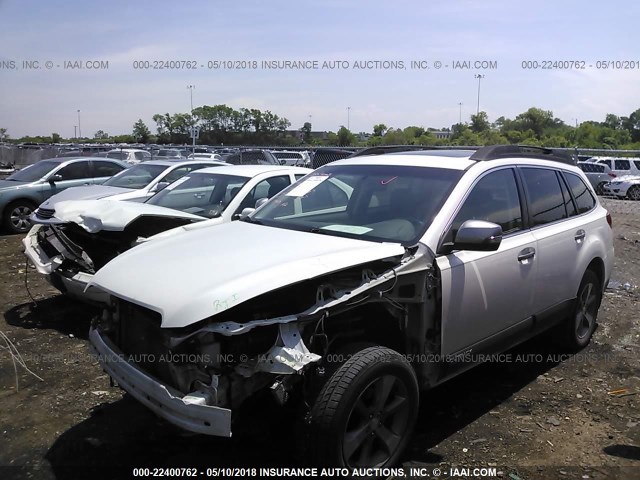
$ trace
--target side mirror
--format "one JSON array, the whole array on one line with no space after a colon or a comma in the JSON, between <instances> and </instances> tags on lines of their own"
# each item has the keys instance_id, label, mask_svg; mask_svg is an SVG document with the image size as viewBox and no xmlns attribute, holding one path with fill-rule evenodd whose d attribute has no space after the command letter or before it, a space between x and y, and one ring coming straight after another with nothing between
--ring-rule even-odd
<instances>
[{"instance_id":1,"label":"side mirror","mask_svg":"<svg viewBox=\"0 0 640 480\"><path fill-rule=\"evenodd\" d=\"M152 187L150 191L155 193L160 191L166 188L170 183L171 182L158 182L157 184Z\"/></svg>"},{"instance_id":2,"label":"side mirror","mask_svg":"<svg viewBox=\"0 0 640 480\"><path fill-rule=\"evenodd\" d=\"M266 203L269 199L267 198L259 198L255 203L255 209L257 209L259 208Z\"/></svg>"},{"instance_id":3,"label":"side mirror","mask_svg":"<svg viewBox=\"0 0 640 480\"><path fill-rule=\"evenodd\" d=\"M54 183L58 181L62 181L63 179L62 175L58 174L54 174L56 175L52 175L48 180L50 183Z\"/></svg>"},{"instance_id":4,"label":"side mirror","mask_svg":"<svg viewBox=\"0 0 640 480\"><path fill-rule=\"evenodd\" d=\"M486 251L494 251L498 249L501 243L503 234L501 226L494 223L481 220L467 220L461 225L454 238L453 247L454 250Z\"/></svg>"},{"instance_id":5,"label":"side mirror","mask_svg":"<svg viewBox=\"0 0 640 480\"><path fill-rule=\"evenodd\" d=\"M238 216L238 219L242 220L247 217L257 209L253 208L247 207L248 208L244 208Z\"/></svg>"}]
</instances>

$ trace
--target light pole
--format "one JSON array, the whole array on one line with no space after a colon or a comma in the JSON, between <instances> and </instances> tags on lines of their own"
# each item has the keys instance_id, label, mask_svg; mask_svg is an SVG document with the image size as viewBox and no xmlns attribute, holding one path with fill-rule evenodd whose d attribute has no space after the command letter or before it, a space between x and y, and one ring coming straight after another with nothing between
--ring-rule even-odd
<instances>
[{"instance_id":1,"label":"light pole","mask_svg":"<svg viewBox=\"0 0 640 480\"><path fill-rule=\"evenodd\" d=\"M486 75L476 74L474 77L478 79L478 86L477 105L477 115L479 114L480 98L480 88L481 78L482 80L485 76Z\"/></svg>"},{"instance_id":2,"label":"light pole","mask_svg":"<svg viewBox=\"0 0 640 480\"><path fill-rule=\"evenodd\" d=\"M81 128L80 115L80 111L78 108L77 112L78 116L78 136L81 137Z\"/></svg>"},{"instance_id":3,"label":"light pole","mask_svg":"<svg viewBox=\"0 0 640 480\"><path fill-rule=\"evenodd\" d=\"M74 138L78 139L76 138L78 138L77 133L77 125L74 125Z\"/></svg>"},{"instance_id":4,"label":"light pole","mask_svg":"<svg viewBox=\"0 0 640 480\"><path fill-rule=\"evenodd\" d=\"M458 103L459 107L459 124L461 124L462 112L462 107L463 103L461 102Z\"/></svg>"},{"instance_id":5,"label":"light pole","mask_svg":"<svg viewBox=\"0 0 640 480\"><path fill-rule=\"evenodd\" d=\"M348 118L347 124L347 128L350 132L350 111L351 107L349 105L347 108Z\"/></svg>"},{"instance_id":6,"label":"light pole","mask_svg":"<svg viewBox=\"0 0 640 480\"><path fill-rule=\"evenodd\" d=\"M190 91L190 103L191 109L192 123L191 127L192 145L192 153L195 158L195 147L196 143L195 126L193 123L193 89L195 89L195 85L188 85L187 87Z\"/></svg>"}]
</instances>

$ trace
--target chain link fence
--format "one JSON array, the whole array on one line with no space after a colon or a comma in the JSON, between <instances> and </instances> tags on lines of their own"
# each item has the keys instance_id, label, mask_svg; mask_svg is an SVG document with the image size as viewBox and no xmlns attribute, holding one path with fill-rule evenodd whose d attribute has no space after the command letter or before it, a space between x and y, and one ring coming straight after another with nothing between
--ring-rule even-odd
<instances>
[{"instance_id":1,"label":"chain link fence","mask_svg":"<svg viewBox=\"0 0 640 480\"><path fill-rule=\"evenodd\" d=\"M246 145L234 146L211 146L207 148L216 149L223 148L228 151L258 150L307 152L311 160L311 168L317 168L337 160L346 158L358 152L363 153L379 154L383 150L394 150L398 151L422 149L463 150L477 150L479 146L458 146L424 147L413 145L383 146L377 147L325 147L299 146L295 147ZM53 146L26 146L0 145L0 169L4 166L12 166L19 169L43 159L67 156L71 153L68 148ZM579 156L581 160L591 156L610 157L640 157L640 150L583 149L579 148L553 148L557 151L563 151L569 154ZM79 156L88 156L92 153L82 151L84 147L80 146L75 148L72 152L77 152ZM184 148L184 146L168 146L164 145L160 148ZM199 145L198 149L206 146ZM113 148L120 148L114 144ZM89 150L87 146L84 150Z\"/></svg>"}]
</instances>

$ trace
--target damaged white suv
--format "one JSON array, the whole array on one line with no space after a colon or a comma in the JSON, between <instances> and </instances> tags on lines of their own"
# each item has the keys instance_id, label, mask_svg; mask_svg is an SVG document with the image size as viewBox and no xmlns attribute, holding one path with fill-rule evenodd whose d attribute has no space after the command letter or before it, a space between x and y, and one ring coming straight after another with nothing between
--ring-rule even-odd
<instances>
[{"instance_id":1,"label":"damaged white suv","mask_svg":"<svg viewBox=\"0 0 640 480\"><path fill-rule=\"evenodd\" d=\"M112 304L92 325L89 337L103 368L125 390L163 418L189 431L230 437L233 415L245 400L263 390L270 390L280 403L299 402L306 443L313 446L305 462L341 466L390 465L397 461L408 441L417 416L420 390L431 388L482 361L486 354L503 351L557 324L557 334L572 350L586 346L594 330L598 308L614 262L610 215L600 205L588 181L570 158L538 147L495 146L473 152L437 150L346 159L326 165L280 193L244 220L209 229L201 229L153 242L125 252L96 273L92 284L111 294Z\"/></svg>"}]
</instances>

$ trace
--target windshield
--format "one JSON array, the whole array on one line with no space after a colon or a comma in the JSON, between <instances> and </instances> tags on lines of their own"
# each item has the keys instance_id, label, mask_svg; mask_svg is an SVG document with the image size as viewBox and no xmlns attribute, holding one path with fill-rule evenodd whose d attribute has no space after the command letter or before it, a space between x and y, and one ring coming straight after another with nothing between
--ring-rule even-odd
<instances>
[{"instance_id":1,"label":"windshield","mask_svg":"<svg viewBox=\"0 0 640 480\"><path fill-rule=\"evenodd\" d=\"M302 157L303 156L299 153L293 152L273 152L273 153L277 158L282 159L301 159Z\"/></svg>"},{"instance_id":2,"label":"windshield","mask_svg":"<svg viewBox=\"0 0 640 480\"><path fill-rule=\"evenodd\" d=\"M198 173L194 172L176 181L149 199L146 203L183 211L208 218L219 217L225 209L249 179L247 177L216 174Z\"/></svg>"},{"instance_id":3,"label":"windshield","mask_svg":"<svg viewBox=\"0 0 640 480\"><path fill-rule=\"evenodd\" d=\"M125 152L109 152L106 154L106 158L116 159L120 160L124 160L128 158L128 154Z\"/></svg>"},{"instance_id":4,"label":"windshield","mask_svg":"<svg viewBox=\"0 0 640 480\"><path fill-rule=\"evenodd\" d=\"M41 161L24 168L6 178L8 180L26 182L32 182L41 179L55 168L61 165L61 162L51 161Z\"/></svg>"},{"instance_id":5,"label":"windshield","mask_svg":"<svg viewBox=\"0 0 640 480\"><path fill-rule=\"evenodd\" d=\"M156 156L176 157L180 157L181 155L179 151L177 150L167 149L169 150L159 150Z\"/></svg>"},{"instance_id":6,"label":"windshield","mask_svg":"<svg viewBox=\"0 0 640 480\"><path fill-rule=\"evenodd\" d=\"M102 184L104 185L132 189L140 189L145 187L154 179L164 171L168 167L160 165L139 164L123 171L112 177Z\"/></svg>"},{"instance_id":7,"label":"windshield","mask_svg":"<svg viewBox=\"0 0 640 480\"><path fill-rule=\"evenodd\" d=\"M463 172L459 170L406 166L370 165L329 166L320 168L276 196L248 220L271 226L376 241L387 241L414 244L430 224Z\"/></svg>"}]
</instances>

